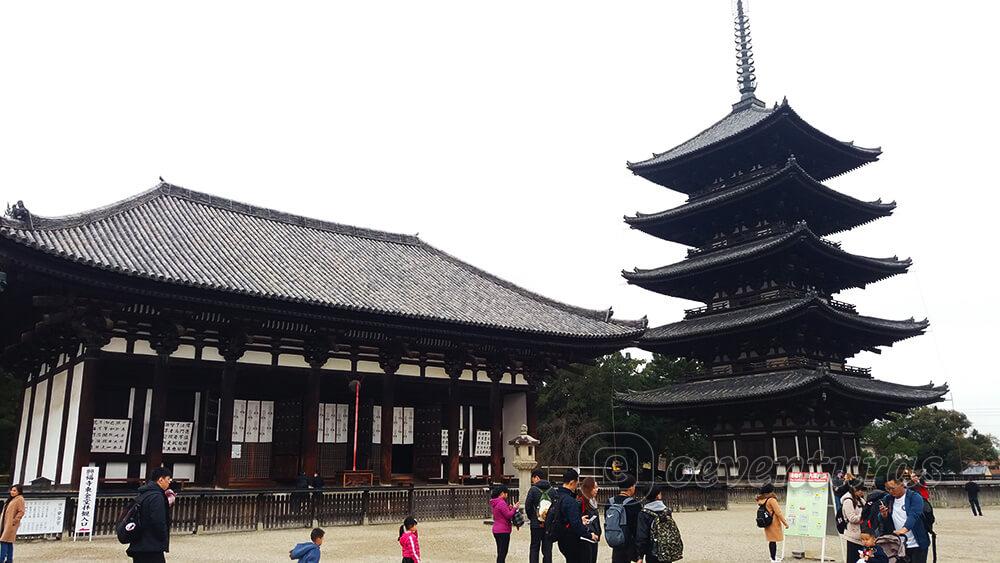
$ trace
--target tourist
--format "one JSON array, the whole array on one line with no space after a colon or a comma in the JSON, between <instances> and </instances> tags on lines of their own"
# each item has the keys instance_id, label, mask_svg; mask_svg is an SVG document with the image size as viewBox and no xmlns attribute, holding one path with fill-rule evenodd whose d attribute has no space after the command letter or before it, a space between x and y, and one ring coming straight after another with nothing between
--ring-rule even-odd
<instances>
[{"instance_id":1,"label":"tourist","mask_svg":"<svg viewBox=\"0 0 1000 563\"><path fill-rule=\"evenodd\" d=\"M846 490L846 483L851 479L846 477L845 476L845 472L841 470L837 470L831 478L831 483L834 494L835 513L841 510L840 498Z\"/></svg>"},{"instance_id":2,"label":"tourist","mask_svg":"<svg viewBox=\"0 0 1000 563\"><path fill-rule=\"evenodd\" d=\"M770 482L762 486L756 499L759 506L764 506L766 511L771 514L772 519L771 524L764 528L765 537L768 544L768 550L772 563L779 561L777 557L777 543L784 541L784 529L788 529L788 523L782 512L774 490L774 486Z\"/></svg>"},{"instance_id":3,"label":"tourist","mask_svg":"<svg viewBox=\"0 0 1000 563\"><path fill-rule=\"evenodd\" d=\"M310 485L313 489L320 490L324 488L325 484L324 480L318 471L313 473L314 474L311 480Z\"/></svg>"},{"instance_id":4,"label":"tourist","mask_svg":"<svg viewBox=\"0 0 1000 563\"><path fill-rule=\"evenodd\" d=\"M581 508L581 513L587 527L596 538L591 541L582 542L581 558L584 563L596 563L601 531L597 499L598 485L594 477L587 477L581 482L577 492Z\"/></svg>"},{"instance_id":5,"label":"tourist","mask_svg":"<svg viewBox=\"0 0 1000 563\"><path fill-rule=\"evenodd\" d=\"M980 488L978 484L971 478L965 485L965 488L972 511L974 516L983 516L978 496Z\"/></svg>"},{"instance_id":6,"label":"tourist","mask_svg":"<svg viewBox=\"0 0 1000 563\"><path fill-rule=\"evenodd\" d=\"M930 538L923 519L924 500L918 492L907 488L901 479L893 479L886 482L886 488L889 495L883 498L880 508L880 529L883 534L890 534L905 537L906 541L906 550L910 563L926 563Z\"/></svg>"},{"instance_id":7,"label":"tourist","mask_svg":"<svg viewBox=\"0 0 1000 563\"><path fill-rule=\"evenodd\" d=\"M399 543L401 547L402 557L402 563L420 563L420 551L417 527L417 521L411 516L407 516L399 529Z\"/></svg>"},{"instance_id":8,"label":"tourist","mask_svg":"<svg viewBox=\"0 0 1000 563\"><path fill-rule=\"evenodd\" d=\"M496 563L504 563L509 549L512 526L511 521L518 509L518 503L508 504L509 490L506 485L497 485L491 495L490 505L492 510L493 520L492 530L496 545L497 552Z\"/></svg>"},{"instance_id":9,"label":"tourist","mask_svg":"<svg viewBox=\"0 0 1000 563\"><path fill-rule=\"evenodd\" d=\"M636 532L639 513L641 509L641 503L635 498L636 488L636 482L634 477L623 474L618 483L619 493L609 499L609 504L605 511L605 537L609 544L613 541L619 541L611 537L617 533L611 531L611 527L620 528L621 544L612 546L612 563L628 563L638 560L639 556L636 550Z\"/></svg>"},{"instance_id":10,"label":"tourist","mask_svg":"<svg viewBox=\"0 0 1000 563\"><path fill-rule=\"evenodd\" d=\"M18 528L25 513L25 503L23 495L23 485L14 483L9 490L9 496L0 514L0 523L2 531L0 535L0 563L13 563L13 545L15 541Z\"/></svg>"},{"instance_id":11,"label":"tourist","mask_svg":"<svg viewBox=\"0 0 1000 563\"><path fill-rule=\"evenodd\" d=\"M160 466L152 471L148 482L139 488L136 502L139 506L139 519L140 525L137 537L131 542L126 552L136 563L153 563L165 561L164 553L169 551L170 515L165 491L170 487L172 480L172 472Z\"/></svg>"},{"instance_id":12,"label":"tourist","mask_svg":"<svg viewBox=\"0 0 1000 563\"><path fill-rule=\"evenodd\" d=\"M310 541L297 544L289 553L289 558L297 560L301 563L319 563L321 555L320 548L324 540L325 531L320 528L314 528L310 534Z\"/></svg>"},{"instance_id":13,"label":"tourist","mask_svg":"<svg viewBox=\"0 0 1000 563\"><path fill-rule=\"evenodd\" d=\"M529 520L530 528L529 563L539 563L539 552L541 552L542 563L552 563L552 543L547 540L544 527L545 517L552 504L549 492L551 485L549 481L545 479L545 472L539 469L534 469L531 474L531 486L525 498L525 511Z\"/></svg>"},{"instance_id":14,"label":"tourist","mask_svg":"<svg viewBox=\"0 0 1000 563\"><path fill-rule=\"evenodd\" d=\"M916 491L926 502L930 497L930 493L929 489L926 485L926 479L915 471L907 471L905 475L906 477L905 484L907 488Z\"/></svg>"},{"instance_id":15,"label":"tourist","mask_svg":"<svg viewBox=\"0 0 1000 563\"><path fill-rule=\"evenodd\" d=\"M888 555L881 546L876 545L876 536L870 532L863 532L860 534L861 548L856 551L847 551L847 559L848 563L889 563Z\"/></svg>"},{"instance_id":16,"label":"tourist","mask_svg":"<svg viewBox=\"0 0 1000 563\"><path fill-rule=\"evenodd\" d=\"M862 518L864 506L866 502L866 487L859 479L847 483L848 490L841 497L841 510L846 526L843 534L847 545L846 553L847 555L845 563L855 563L856 559L852 559L863 547L861 536L862 532Z\"/></svg>"},{"instance_id":17,"label":"tourist","mask_svg":"<svg viewBox=\"0 0 1000 563\"><path fill-rule=\"evenodd\" d=\"M879 529L879 508L884 497L888 495L885 489L886 478L882 475L877 475L874 479L874 487L867 495L862 515L862 529Z\"/></svg>"},{"instance_id":18,"label":"tourist","mask_svg":"<svg viewBox=\"0 0 1000 563\"><path fill-rule=\"evenodd\" d=\"M581 556L581 551L582 538L589 538L593 541L597 541L597 536L590 531L585 525L575 493L578 485L579 474L576 470L569 468L563 472L561 487L556 491L556 497L546 519L546 533L550 539L554 540L567 563L583 563Z\"/></svg>"},{"instance_id":19,"label":"tourist","mask_svg":"<svg viewBox=\"0 0 1000 563\"><path fill-rule=\"evenodd\" d=\"M663 501L664 485L653 485L646 497L646 503L637 516L636 547L638 557L648 563L666 563L681 559L683 546L677 526L672 517L672 512Z\"/></svg>"}]
</instances>

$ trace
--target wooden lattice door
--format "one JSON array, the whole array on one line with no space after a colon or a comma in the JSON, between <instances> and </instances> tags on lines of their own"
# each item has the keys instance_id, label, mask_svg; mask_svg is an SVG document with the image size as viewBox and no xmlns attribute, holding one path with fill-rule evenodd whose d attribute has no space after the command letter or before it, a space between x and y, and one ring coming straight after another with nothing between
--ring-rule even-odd
<instances>
[{"instance_id":1,"label":"wooden lattice door","mask_svg":"<svg viewBox=\"0 0 1000 563\"><path fill-rule=\"evenodd\" d=\"M413 451L414 461L413 466L415 476L422 479L440 478L442 464L441 451L441 405L435 405L415 408L414 441Z\"/></svg>"},{"instance_id":2,"label":"wooden lattice door","mask_svg":"<svg viewBox=\"0 0 1000 563\"><path fill-rule=\"evenodd\" d=\"M302 401L276 401L275 405L272 441L272 453L271 480L293 480L298 476L302 425Z\"/></svg>"}]
</instances>

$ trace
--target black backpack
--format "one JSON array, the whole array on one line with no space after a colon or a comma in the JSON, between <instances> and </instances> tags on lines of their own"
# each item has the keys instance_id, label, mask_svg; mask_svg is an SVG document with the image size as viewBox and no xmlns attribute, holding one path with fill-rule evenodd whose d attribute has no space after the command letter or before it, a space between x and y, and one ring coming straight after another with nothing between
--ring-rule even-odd
<instances>
[{"instance_id":1,"label":"black backpack","mask_svg":"<svg viewBox=\"0 0 1000 563\"><path fill-rule=\"evenodd\" d=\"M936 520L933 507L929 500L924 500L923 506L922 517L926 529L929 533L933 533L934 524Z\"/></svg>"},{"instance_id":2,"label":"black backpack","mask_svg":"<svg viewBox=\"0 0 1000 563\"><path fill-rule=\"evenodd\" d=\"M141 523L140 519L141 509L141 496L134 499L130 500L117 519L114 528L118 541L122 544L129 544L135 541L139 538L141 531Z\"/></svg>"},{"instance_id":3,"label":"black backpack","mask_svg":"<svg viewBox=\"0 0 1000 563\"><path fill-rule=\"evenodd\" d=\"M756 517L756 525L760 528L766 528L772 524L773 520L773 514L767 510L766 502L758 506Z\"/></svg>"},{"instance_id":4,"label":"black backpack","mask_svg":"<svg viewBox=\"0 0 1000 563\"><path fill-rule=\"evenodd\" d=\"M882 491L875 491L870 493L862 509L862 530L878 530L879 508L881 503L887 494Z\"/></svg>"},{"instance_id":5,"label":"black backpack","mask_svg":"<svg viewBox=\"0 0 1000 563\"><path fill-rule=\"evenodd\" d=\"M838 533L842 534L847 530L848 522L843 513L843 502L841 502L836 512L835 518L836 522L836 526ZM856 501L853 497L849 499L852 503L852 507Z\"/></svg>"},{"instance_id":6,"label":"black backpack","mask_svg":"<svg viewBox=\"0 0 1000 563\"><path fill-rule=\"evenodd\" d=\"M564 532L565 525L565 519L563 512L561 493L557 491L551 491L550 495L551 505L547 513L544 525L545 536L548 541L556 542Z\"/></svg>"}]
</instances>

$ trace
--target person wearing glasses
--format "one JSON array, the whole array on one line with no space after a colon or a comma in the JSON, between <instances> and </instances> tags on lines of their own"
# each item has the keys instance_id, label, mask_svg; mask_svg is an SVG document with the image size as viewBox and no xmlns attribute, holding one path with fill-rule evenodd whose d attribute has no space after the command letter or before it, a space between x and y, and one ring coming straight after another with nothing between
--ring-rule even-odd
<instances>
[{"instance_id":1,"label":"person wearing glasses","mask_svg":"<svg viewBox=\"0 0 1000 563\"><path fill-rule=\"evenodd\" d=\"M930 537L923 519L924 500L919 493L911 489L907 489L903 479L891 479L886 482L886 490L889 494L883 497L879 510L880 514L879 522L883 535L890 534L902 537L906 543L906 553L911 563L926 563L930 541Z\"/></svg>"},{"instance_id":2,"label":"person wearing glasses","mask_svg":"<svg viewBox=\"0 0 1000 563\"><path fill-rule=\"evenodd\" d=\"M172 482L172 473L165 468L161 467L153 470L147 483L139 488L136 502L139 506L139 519L140 525L138 535L129 545L126 554L136 563L165 563L165 553L169 551L170 519L169 503L166 493Z\"/></svg>"}]
</instances>

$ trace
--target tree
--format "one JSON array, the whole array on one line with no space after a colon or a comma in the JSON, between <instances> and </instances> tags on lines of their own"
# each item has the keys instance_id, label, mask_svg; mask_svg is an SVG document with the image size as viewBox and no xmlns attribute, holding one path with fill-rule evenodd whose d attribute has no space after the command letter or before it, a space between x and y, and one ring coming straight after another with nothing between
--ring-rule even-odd
<instances>
[{"instance_id":1,"label":"tree","mask_svg":"<svg viewBox=\"0 0 1000 563\"><path fill-rule=\"evenodd\" d=\"M539 415L539 432L542 443L539 449L539 459L545 465L591 465L591 453L610 446L626 447L620 440L637 450L646 450L645 443L633 444L625 433L640 435L654 451L642 456L665 454L671 458L682 456L701 457L709 451L707 441L701 430L688 423L672 421L660 416L630 412L614 403L614 393L627 391L654 389L679 380L693 365L688 361L656 355L648 362L633 357L629 354L615 353L602 358L590 366L576 365L558 372L543 388L536 403ZM585 459L578 459L583 445ZM644 460L655 464L654 459Z\"/></svg>"},{"instance_id":2,"label":"tree","mask_svg":"<svg viewBox=\"0 0 1000 563\"><path fill-rule=\"evenodd\" d=\"M972 428L972 424L964 413L932 407L921 407L904 414L892 413L887 419L875 422L862 433L862 441L865 446L871 448L877 456L885 456L890 459L910 459L915 467L923 467L927 462L937 459L941 460L941 470L959 473L972 461L998 459L998 441L994 436L980 433Z\"/></svg>"}]
</instances>

